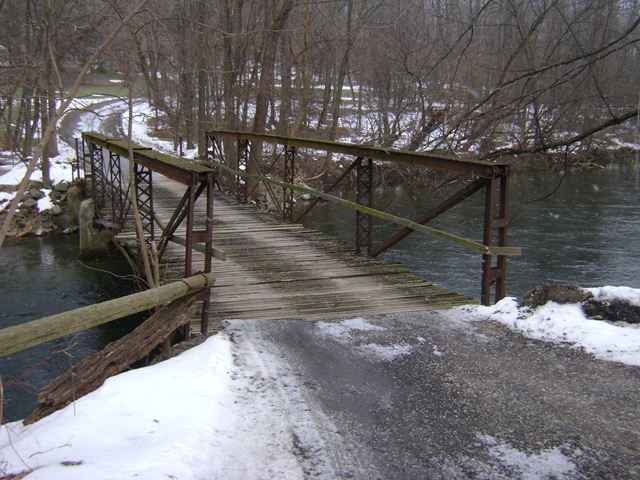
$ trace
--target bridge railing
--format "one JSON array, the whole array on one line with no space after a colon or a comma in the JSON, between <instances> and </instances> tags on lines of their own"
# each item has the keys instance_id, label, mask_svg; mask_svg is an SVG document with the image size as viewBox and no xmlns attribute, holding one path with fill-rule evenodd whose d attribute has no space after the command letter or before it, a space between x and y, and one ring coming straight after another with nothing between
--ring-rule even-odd
<instances>
[{"instance_id":1,"label":"bridge railing","mask_svg":"<svg viewBox=\"0 0 640 480\"><path fill-rule=\"evenodd\" d=\"M495 290L495 301L501 300L506 294L506 256L521 255L521 248L507 245L508 222L507 218L509 191L508 187L509 165L454 158L438 154L409 152L370 146L258 133L216 130L207 132L207 165L219 170L218 181L241 202L246 202L256 190L259 184L263 184L272 202L285 221L299 221L322 199L356 211L355 234L355 250L357 254L377 255L392 247L414 231L437 237L478 253L482 256L481 300L484 305L491 303L491 289ZM373 208L374 198L374 162L389 162L414 166L437 171L469 175L473 180L413 221ZM329 153L338 153L353 157L353 161L331 185L321 192L295 183L296 158L300 149ZM425 225L479 191L483 191L482 243ZM374 245L373 218L393 223L402 227L392 236ZM330 193L355 170L355 202ZM316 199L303 211L294 217L294 192L309 194ZM263 144L272 144L277 152L267 165L263 160ZM282 179L273 178L274 168L282 158ZM273 186L281 188L283 193L279 199Z\"/></svg>"},{"instance_id":2,"label":"bridge railing","mask_svg":"<svg viewBox=\"0 0 640 480\"><path fill-rule=\"evenodd\" d=\"M131 188L139 209L145 241L150 244L155 241L160 261L170 242L184 247L184 278L194 274L194 252L204 253L204 273L211 272L213 257L224 259L224 254L213 247L213 192L215 171L198 163L158 152L150 148L134 144L130 145L127 140L108 137L95 132L82 132L82 144L77 147L79 170L84 171L97 208L104 214L111 215L111 223L116 230L121 230L130 217L132 196ZM186 188L166 226L157 216L154 207L154 174L160 174ZM203 296L201 331L206 335L208 328L210 301L210 291L208 288ZM127 180L122 158L128 159L133 165L133 178ZM196 204L201 197L205 200L204 218L197 219ZM185 225L185 237L179 237L176 232L181 225ZM160 227L159 235L155 227Z\"/></svg>"}]
</instances>

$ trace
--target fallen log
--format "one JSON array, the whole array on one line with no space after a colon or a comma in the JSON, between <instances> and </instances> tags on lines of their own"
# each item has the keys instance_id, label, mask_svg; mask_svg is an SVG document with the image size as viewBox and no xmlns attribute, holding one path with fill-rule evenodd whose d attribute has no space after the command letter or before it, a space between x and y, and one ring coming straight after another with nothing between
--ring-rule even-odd
<instances>
[{"instance_id":1,"label":"fallen log","mask_svg":"<svg viewBox=\"0 0 640 480\"><path fill-rule=\"evenodd\" d=\"M118 340L110 343L101 351L87 357L71 367L69 371L57 377L38 392L37 399L39 406L23 423L27 424L32 423L60 409L100 387L106 379L125 370L132 364L142 359L180 327L189 323L196 306L194 295L189 298L177 300L156 312L129 334Z\"/></svg>"},{"instance_id":2,"label":"fallen log","mask_svg":"<svg viewBox=\"0 0 640 480\"><path fill-rule=\"evenodd\" d=\"M162 305L211 287L214 283L213 273L202 273L159 287L107 301L50 316L0 330L0 357L4 356L71 334Z\"/></svg>"}]
</instances>

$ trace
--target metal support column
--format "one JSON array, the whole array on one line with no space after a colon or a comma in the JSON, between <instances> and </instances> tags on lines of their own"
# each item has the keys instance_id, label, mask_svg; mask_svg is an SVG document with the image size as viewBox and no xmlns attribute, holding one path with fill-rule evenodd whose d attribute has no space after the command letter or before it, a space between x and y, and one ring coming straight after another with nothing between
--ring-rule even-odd
<instances>
[{"instance_id":1,"label":"metal support column","mask_svg":"<svg viewBox=\"0 0 640 480\"><path fill-rule=\"evenodd\" d=\"M483 244L488 247L492 246L493 235L492 220L493 216L494 194L494 187L495 181L491 177L485 180L485 197L483 229ZM490 299L492 279L491 275L492 263L492 255L487 254L483 254L482 259L481 303L484 305L490 305Z\"/></svg>"},{"instance_id":2,"label":"metal support column","mask_svg":"<svg viewBox=\"0 0 640 480\"><path fill-rule=\"evenodd\" d=\"M211 272L212 267L213 247L213 187L215 182L215 178L213 172L209 172L206 177L206 209L205 230L201 233L203 236L202 240L205 246L204 270L205 274ZM202 335L206 336L208 331L211 297L211 288L205 290L202 308L201 325L201 331Z\"/></svg>"},{"instance_id":3,"label":"metal support column","mask_svg":"<svg viewBox=\"0 0 640 480\"><path fill-rule=\"evenodd\" d=\"M91 163L91 156L90 147L88 141L83 138L81 141L82 160L80 164L80 169L84 178L87 176L86 170L87 164Z\"/></svg>"},{"instance_id":4,"label":"metal support column","mask_svg":"<svg viewBox=\"0 0 640 480\"><path fill-rule=\"evenodd\" d=\"M103 149L95 144L91 144L91 175L92 193L96 208L98 210L105 206L106 182L104 171L104 164Z\"/></svg>"},{"instance_id":5,"label":"metal support column","mask_svg":"<svg viewBox=\"0 0 640 480\"><path fill-rule=\"evenodd\" d=\"M195 209L195 203L196 179L192 176L190 184L187 189L186 221L187 219L186 230L185 255L184 277L190 277L193 273L193 259L194 231ZM191 331L190 324L186 324L182 329L183 337L189 340Z\"/></svg>"},{"instance_id":6,"label":"metal support column","mask_svg":"<svg viewBox=\"0 0 640 480\"><path fill-rule=\"evenodd\" d=\"M244 139L238 139L238 145L237 166L237 170L241 172L247 172L249 158L250 152L249 141ZM236 188L237 200L241 203L247 203L247 180L238 174L236 177Z\"/></svg>"},{"instance_id":7,"label":"metal support column","mask_svg":"<svg viewBox=\"0 0 640 480\"><path fill-rule=\"evenodd\" d=\"M372 200L373 190L372 186L373 178L373 163L372 159L358 158L356 169L356 204L372 207ZM360 255L365 252L368 256L372 250L372 216L356 211L356 254Z\"/></svg>"},{"instance_id":8,"label":"metal support column","mask_svg":"<svg viewBox=\"0 0 640 480\"><path fill-rule=\"evenodd\" d=\"M484 245L491 247L496 239L498 247L507 247L507 233L508 223L507 219L508 199L508 177L509 171L508 166L504 166L502 171L497 178L489 178L485 180L485 205L483 239ZM482 264L482 274L481 301L483 305L491 305L491 287L495 284L495 303L505 297L506 293L506 255L497 255L497 264L493 265L493 256L484 254ZM497 186L499 189L497 202L497 215L495 215L496 209L496 198L495 191Z\"/></svg>"},{"instance_id":9,"label":"metal support column","mask_svg":"<svg viewBox=\"0 0 640 480\"><path fill-rule=\"evenodd\" d=\"M83 160L83 156L81 146L81 140L75 137L75 160L72 166L72 180L79 179L80 177L80 165Z\"/></svg>"},{"instance_id":10,"label":"metal support column","mask_svg":"<svg viewBox=\"0 0 640 480\"><path fill-rule=\"evenodd\" d=\"M295 147L289 147L285 145L284 150L284 170L283 181L286 183L293 184L295 179L295 157L296 151ZM294 200L293 189L289 188L283 188L283 220L291 222L293 221L293 214Z\"/></svg>"},{"instance_id":11,"label":"metal support column","mask_svg":"<svg viewBox=\"0 0 640 480\"><path fill-rule=\"evenodd\" d=\"M505 166L502 175L500 176L499 193L498 216L493 219L493 228L497 230L498 242L498 246L503 247L507 246L507 236L508 222L507 218L509 193L509 166ZM507 257L504 255L497 255L497 265L494 270L496 282L495 297L496 302L500 300L506 296L506 263Z\"/></svg>"},{"instance_id":12,"label":"metal support column","mask_svg":"<svg viewBox=\"0 0 640 480\"><path fill-rule=\"evenodd\" d=\"M149 243L155 238L154 231L153 187L152 174L151 170L137 163L134 163L134 171L136 196L141 219L144 232L149 236L145 239Z\"/></svg>"},{"instance_id":13,"label":"metal support column","mask_svg":"<svg viewBox=\"0 0 640 480\"><path fill-rule=\"evenodd\" d=\"M109 176L111 191L111 195L112 219L122 228L125 222L125 207L124 190L122 186L122 176L120 155L110 151L109 166Z\"/></svg>"}]
</instances>

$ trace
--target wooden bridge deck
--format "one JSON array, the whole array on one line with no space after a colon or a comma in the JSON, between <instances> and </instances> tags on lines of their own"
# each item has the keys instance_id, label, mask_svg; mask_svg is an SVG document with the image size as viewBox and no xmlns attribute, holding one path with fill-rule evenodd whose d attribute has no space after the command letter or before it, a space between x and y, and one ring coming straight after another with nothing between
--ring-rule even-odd
<instances>
[{"instance_id":1,"label":"wooden bridge deck","mask_svg":"<svg viewBox=\"0 0 640 480\"><path fill-rule=\"evenodd\" d=\"M280 222L250 205L239 204L221 193L216 193L214 203L214 245L226 252L226 261L213 260L213 271L217 280L212 292L210 328L217 329L220 321L227 319L279 319L292 318L311 319L359 316L373 314L446 308L476 302L471 298L447 291L410 273L404 265L355 255L334 238L300 225ZM167 224L183 193L182 186L159 175L154 175L154 211L163 224ZM182 278L184 271L184 247L170 243L163 257L162 267L167 281ZM122 243L132 242L135 237L133 231L123 231L115 238ZM194 272L203 268L203 255L194 251ZM204 217L204 198L196 203L196 219ZM177 236L184 237L184 226L177 230ZM199 329L194 318L194 329Z\"/></svg>"}]
</instances>

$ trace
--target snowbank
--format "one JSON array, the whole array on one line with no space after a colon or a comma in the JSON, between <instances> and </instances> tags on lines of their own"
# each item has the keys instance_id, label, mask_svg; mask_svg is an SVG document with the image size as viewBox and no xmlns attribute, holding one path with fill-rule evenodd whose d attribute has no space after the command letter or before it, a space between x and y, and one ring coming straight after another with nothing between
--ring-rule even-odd
<instances>
[{"instance_id":1,"label":"snowbank","mask_svg":"<svg viewBox=\"0 0 640 480\"><path fill-rule=\"evenodd\" d=\"M155 110L147 101L136 101L133 107L133 115L132 136L133 142L154 148L159 151L175 156L177 153L173 147L173 142L160 139L153 135L147 121L155 115ZM184 158L188 158L192 159L197 157L197 144L195 149L183 149ZM128 123L128 116L125 114L123 118L123 126L126 130Z\"/></svg>"},{"instance_id":2,"label":"snowbank","mask_svg":"<svg viewBox=\"0 0 640 480\"><path fill-rule=\"evenodd\" d=\"M0 434L0 475L33 470L27 479L140 479L177 478L181 479L224 478L304 478L303 468L292 450L292 437L285 417L292 414L277 393L265 387L255 366L241 368L234 359L234 344L226 334L220 334L177 357L151 367L130 371L109 379L101 388L62 410L26 427L17 422L2 427Z\"/></svg>"},{"instance_id":3,"label":"snowbank","mask_svg":"<svg viewBox=\"0 0 640 480\"><path fill-rule=\"evenodd\" d=\"M600 320L591 319L586 316L579 304L559 304L551 301L539 307L532 309L519 306L515 299L508 297L490 307L460 307L451 311L454 316L464 315L475 321L490 319L498 322L530 338L570 345L574 348L580 348L600 359L621 362L629 365L640 366L640 326L620 323L614 324ZM597 300L623 300L636 305L640 303L640 290L627 287L602 287L584 290L592 293Z\"/></svg>"}]
</instances>

